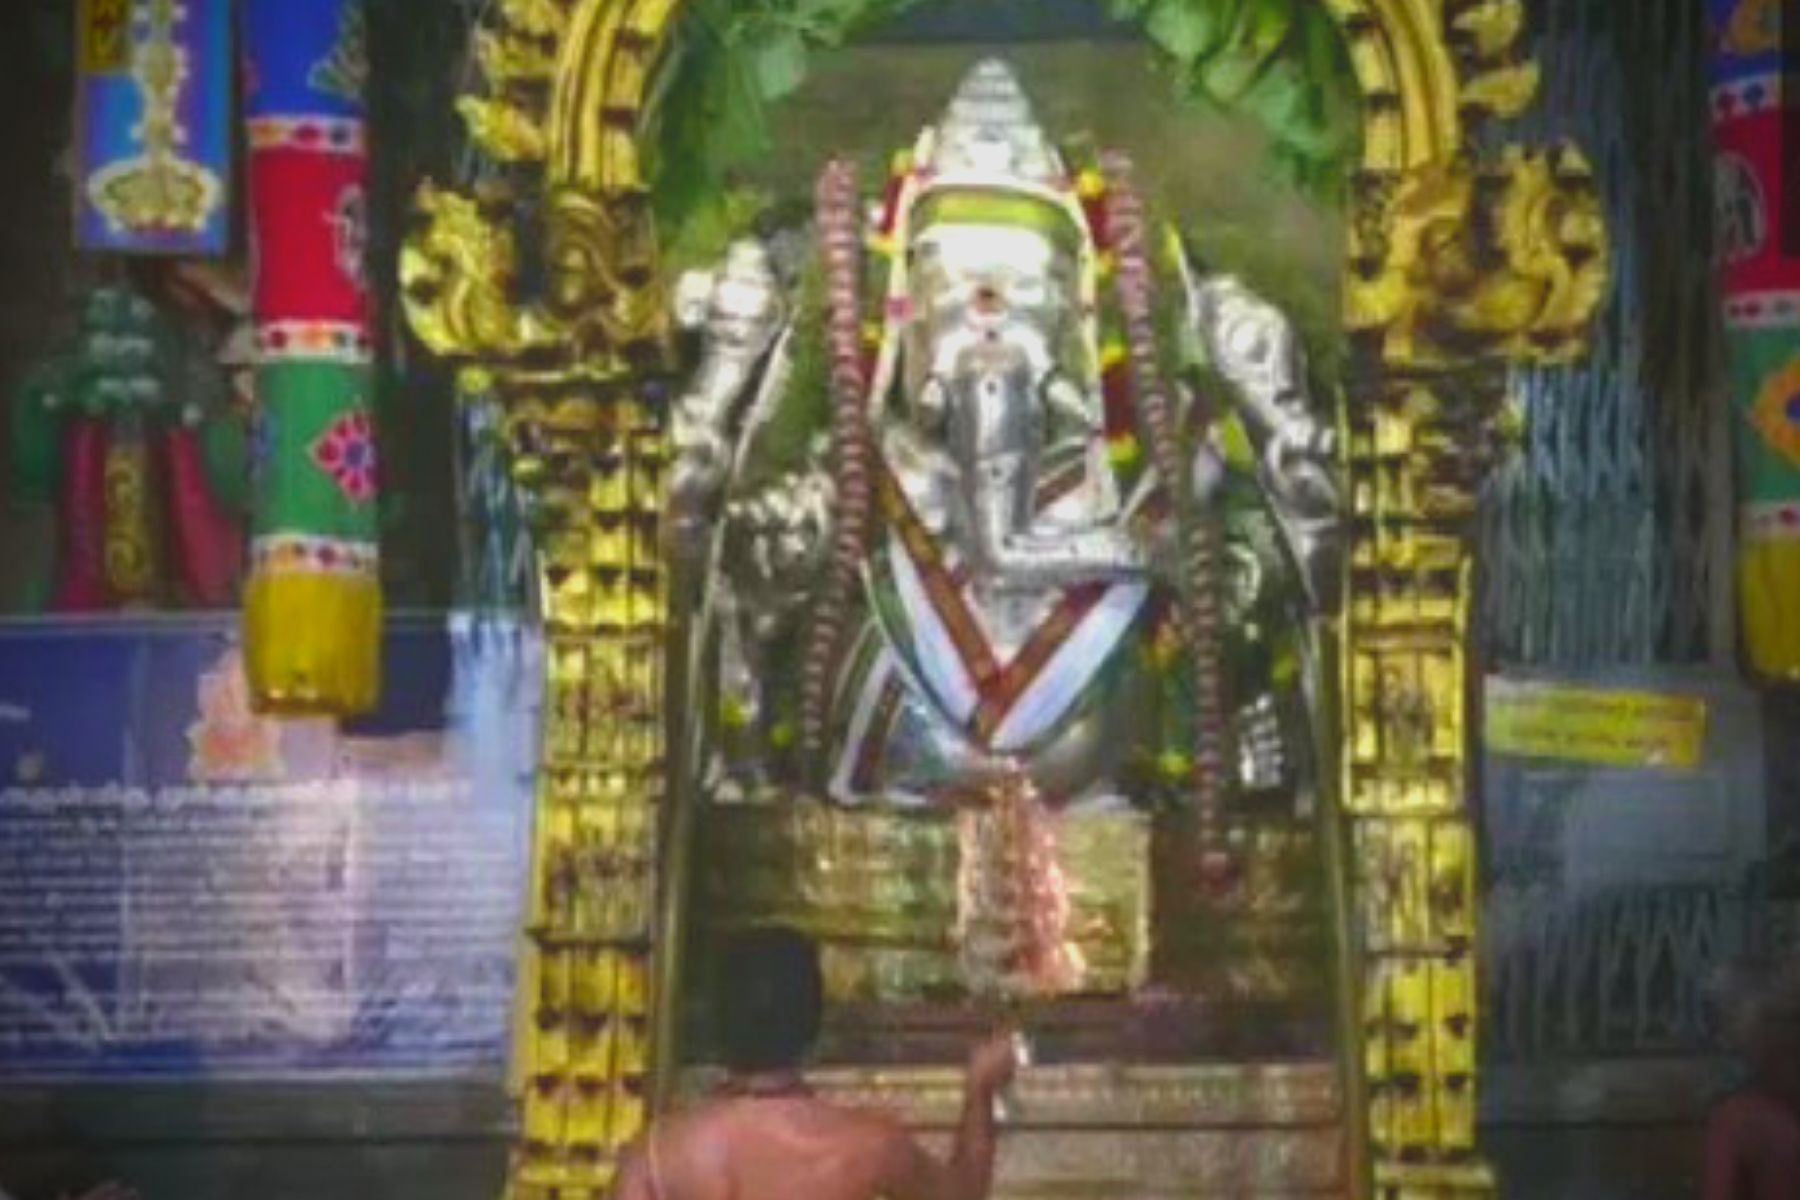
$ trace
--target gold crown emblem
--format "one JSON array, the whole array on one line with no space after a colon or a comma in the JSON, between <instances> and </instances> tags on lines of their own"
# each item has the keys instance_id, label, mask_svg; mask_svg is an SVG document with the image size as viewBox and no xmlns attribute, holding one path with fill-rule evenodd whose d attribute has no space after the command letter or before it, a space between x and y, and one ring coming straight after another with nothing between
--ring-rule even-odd
<instances>
[{"instance_id":1,"label":"gold crown emblem","mask_svg":"<svg viewBox=\"0 0 1800 1200\"><path fill-rule=\"evenodd\" d=\"M221 202L223 187L216 173L177 154L184 137L177 124L178 101L191 72L186 53L174 41L176 23L187 14L172 0L158 0L150 6L150 25L133 57L132 76L144 101L144 115L136 133L145 149L139 156L103 167L86 184L90 201L114 231L190 233L201 232Z\"/></svg>"},{"instance_id":2,"label":"gold crown emblem","mask_svg":"<svg viewBox=\"0 0 1800 1200\"><path fill-rule=\"evenodd\" d=\"M113 229L140 232L200 232L219 204L221 185L216 175L198 164L165 155L150 155L112 164L96 173L88 183L89 199Z\"/></svg>"}]
</instances>

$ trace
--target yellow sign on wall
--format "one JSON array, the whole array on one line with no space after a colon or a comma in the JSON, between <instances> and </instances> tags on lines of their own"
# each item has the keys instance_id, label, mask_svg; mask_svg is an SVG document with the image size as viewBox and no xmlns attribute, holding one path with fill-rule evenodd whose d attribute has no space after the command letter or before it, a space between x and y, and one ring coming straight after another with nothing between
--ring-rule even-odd
<instances>
[{"instance_id":1,"label":"yellow sign on wall","mask_svg":"<svg viewBox=\"0 0 1800 1200\"><path fill-rule=\"evenodd\" d=\"M1584 688L1548 683L1489 677L1486 687L1485 737L1488 748L1497 753L1624 768L1695 769L1703 760L1708 713L1705 699L1693 696L1636 691Z\"/></svg>"}]
</instances>

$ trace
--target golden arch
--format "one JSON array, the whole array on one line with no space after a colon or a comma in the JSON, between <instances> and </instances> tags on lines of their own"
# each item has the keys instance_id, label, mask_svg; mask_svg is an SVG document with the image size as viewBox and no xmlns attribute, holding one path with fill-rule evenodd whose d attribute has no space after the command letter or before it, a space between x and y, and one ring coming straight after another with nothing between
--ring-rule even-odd
<instances>
[{"instance_id":1,"label":"golden arch","mask_svg":"<svg viewBox=\"0 0 1800 1200\"><path fill-rule=\"evenodd\" d=\"M1554 359L1573 354L1606 280L1604 244L1582 157L1567 149L1539 157L1511 153L1488 165L1472 162L1467 151L1475 124L1520 112L1536 92L1537 70L1514 51L1522 25L1522 0L1318 0L1340 30L1362 95L1363 155L1354 186L1345 319L1350 328L1385 339L1376 357L1394 367L1420 360L1438 365L1495 357ZM683 7L679 0L504 0L500 25L476 37L489 91L460 101L475 140L501 160L536 164L547 202L544 228L551 285L541 307L514 308L511 288L516 252L509 232L481 220L468 200L430 190L422 202L434 225L411 245L402 266L418 334L430 347L448 355L509 359L527 350L573 352L594 375L654 349L662 336L662 305L640 139L649 91Z\"/></svg>"},{"instance_id":2,"label":"golden arch","mask_svg":"<svg viewBox=\"0 0 1800 1200\"><path fill-rule=\"evenodd\" d=\"M1346 493L1355 506L1346 605L1335 628L1339 668L1339 905L1360 936L1345 952L1343 1100L1349 1111L1347 1194L1416 1198L1486 1195L1494 1186L1476 1146L1476 839L1467 808L1466 649L1474 491L1502 410L1506 363L1575 357L1607 285L1606 235L1586 162L1575 149L1507 150L1485 163L1470 153L1480 121L1517 114L1535 93L1536 68L1516 55L1523 0L1318 0L1340 28L1363 98L1363 157L1352 183L1343 316L1354 346L1344 400ZM616 1151L640 1129L656 1087L681 923L667 880L682 873L684 803L670 792L665 721L683 705L663 658L671 613L657 532L667 454L659 419L637 383L666 357L668 317L640 145L650 90L684 5L678 0L498 0L499 20L474 38L487 89L459 102L475 141L496 158L531 168L549 284L540 300L521 295L512 196L422 189L419 228L402 255L402 283L413 330L432 351L463 364L466 384L501 401L516 473L537 501L546 683L530 914L519 987L521 1130L508 1192L519 1200L600 1198Z\"/></svg>"},{"instance_id":3,"label":"golden arch","mask_svg":"<svg viewBox=\"0 0 1800 1200\"><path fill-rule=\"evenodd\" d=\"M1515 111L1530 99L1537 79L1534 69L1506 58L1522 22L1521 5L1514 0L1456 5L1438 0L1320 0L1342 32L1368 112L1363 169L1389 173L1453 157L1463 145L1464 106ZM608 196L628 195L643 186L634 125L625 115L641 113L647 85L682 8L679 0L621 0L581 5L572 16L559 60L549 114L547 174L552 183ZM1452 39L1473 69L1465 82Z\"/></svg>"}]
</instances>

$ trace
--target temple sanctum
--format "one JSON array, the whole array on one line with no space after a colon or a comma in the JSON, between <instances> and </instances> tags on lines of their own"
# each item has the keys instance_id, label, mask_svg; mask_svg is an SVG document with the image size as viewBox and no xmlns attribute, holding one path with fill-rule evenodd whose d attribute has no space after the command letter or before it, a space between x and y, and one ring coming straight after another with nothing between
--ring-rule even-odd
<instances>
[{"instance_id":1,"label":"temple sanctum","mask_svg":"<svg viewBox=\"0 0 1800 1200\"><path fill-rule=\"evenodd\" d=\"M757 930L797 932L818 951L823 1016L815 1047L782 1096L881 1117L932 1153L966 1155L965 1058L996 1029L1016 1032L1017 1069L993 1107L1000 1200L1423 1200L1760 1198L1800 1156L1800 181L1800 11L1752 0L39 0L1 17L10 111L0 322L0 1060L0 1199L645 1200L625 1168L646 1151L654 1200L765 1195L729 1162L717 1193L661 1185L649 1131L692 1128L745 1081L720 1030L748 1000L727 951Z\"/></svg>"}]
</instances>

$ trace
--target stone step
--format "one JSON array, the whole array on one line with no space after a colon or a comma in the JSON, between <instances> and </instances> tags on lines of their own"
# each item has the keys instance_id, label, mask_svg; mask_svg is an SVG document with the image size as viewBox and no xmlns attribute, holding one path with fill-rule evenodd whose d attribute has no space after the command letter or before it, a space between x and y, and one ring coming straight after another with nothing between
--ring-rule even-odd
<instances>
[{"instance_id":1,"label":"stone step","mask_svg":"<svg viewBox=\"0 0 1800 1200\"><path fill-rule=\"evenodd\" d=\"M1222 1197L1312 1199L1347 1195L1342 1095L1336 1064L1326 1059L1157 1065L1087 1064L1036 1066L1022 1070L1010 1095L995 1194L1001 1200L1215 1200ZM962 1072L951 1066L855 1066L822 1068L808 1077L820 1094L838 1103L888 1112L915 1128L928 1143L946 1151L962 1102ZM717 1072L696 1069L684 1079L688 1095L702 1095L718 1081Z\"/></svg>"},{"instance_id":2,"label":"stone step","mask_svg":"<svg viewBox=\"0 0 1800 1200\"><path fill-rule=\"evenodd\" d=\"M1343 1110L1335 1063L1315 1062L1218 1063L1172 1066L1084 1064L1033 1067L1022 1070L1012 1089L1009 1126L1018 1130L1113 1129L1175 1130L1306 1129L1335 1126ZM811 1080L821 1094L841 1103L891 1112L918 1128L951 1128L959 1116L962 1093L961 1071L950 1067L856 1068L831 1068L814 1073Z\"/></svg>"},{"instance_id":3,"label":"stone step","mask_svg":"<svg viewBox=\"0 0 1800 1200\"><path fill-rule=\"evenodd\" d=\"M1316 1129L1161 1131L1128 1130L1008 1131L1001 1140L994 1195L1000 1200L1271 1200L1320 1200L1347 1195L1343 1134L1331 1126ZM948 1135L940 1133L926 1138L940 1151L948 1151Z\"/></svg>"}]
</instances>

